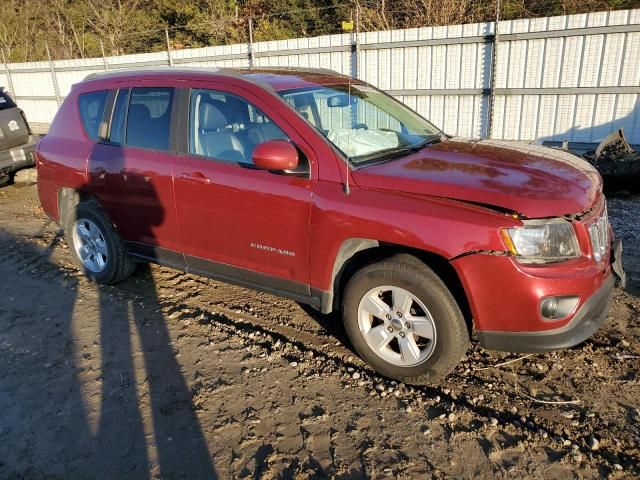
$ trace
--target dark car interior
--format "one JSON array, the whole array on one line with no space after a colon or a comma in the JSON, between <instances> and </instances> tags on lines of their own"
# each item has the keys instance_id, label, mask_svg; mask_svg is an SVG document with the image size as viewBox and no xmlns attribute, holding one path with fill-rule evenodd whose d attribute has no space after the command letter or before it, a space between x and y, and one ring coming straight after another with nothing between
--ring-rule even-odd
<instances>
[{"instance_id":1,"label":"dark car interior","mask_svg":"<svg viewBox=\"0 0 640 480\"><path fill-rule=\"evenodd\" d=\"M171 116L171 108L173 93L173 88L133 88L131 94L127 122L127 144L159 150L166 150L169 146L169 135Z\"/></svg>"}]
</instances>

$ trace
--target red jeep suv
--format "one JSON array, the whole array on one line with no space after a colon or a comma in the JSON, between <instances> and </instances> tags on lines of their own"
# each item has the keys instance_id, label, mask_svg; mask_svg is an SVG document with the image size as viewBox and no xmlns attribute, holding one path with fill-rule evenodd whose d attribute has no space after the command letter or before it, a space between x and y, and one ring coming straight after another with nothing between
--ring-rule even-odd
<instances>
[{"instance_id":1,"label":"red jeep suv","mask_svg":"<svg viewBox=\"0 0 640 480\"><path fill-rule=\"evenodd\" d=\"M623 279L619 242L613 242L600 175L590 164L567 152L528 144L449 137L406 106L368 84L325 70L281 69L172 69L96 73L72 88L37 150L39 198L46 213L63 227L75 262L95 282L113 284L131 275L136 261L152 261L193 273L291 298L325 313L339 310L354 349L381 374L410 383L434 382L444 377L463 358L473 331L485 348L516 352L538 352L572 346L590 337L605 320L614 283Z\"/></svg>"}]
</instances>

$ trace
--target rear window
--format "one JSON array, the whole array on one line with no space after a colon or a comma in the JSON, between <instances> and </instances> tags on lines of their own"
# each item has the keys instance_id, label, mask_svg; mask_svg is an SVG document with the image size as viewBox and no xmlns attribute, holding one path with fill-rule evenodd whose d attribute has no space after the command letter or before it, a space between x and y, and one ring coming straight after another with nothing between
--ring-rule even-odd
<instances>
[{"instance_id":1,"label":"rear window","mask_svg":"<svg viewBox=\"0 0 640 480\"><path fill-rule=\"evenodd\" d=\"M8 93L2 90L0 90L0 110L3 110L12 108L16 107L16 105L12 98L8 95Z\"/></svg>"},{"instance_id":2,"label":"rear window","mask_svg":"<svg viewBox=\"0 0 640 480\"><path fill-rule=\"evenodd\" d=\"M159 150L168 150L169 145L171 108L174 88L145 87L131 89L126 126L126 145Z\"/></svg>"},{"instance_id":3,"label":"rear window","mask_svg":"<svg viewBox=\"0 0 640 480\"><path fill-rule=\"evenodd\" d=\"M98 139L98 133L100 124L102 120L105 106L108 94L108 90L102 90L79 95L79 110L84 129L88 137L95 141Z\"/></svg>"}]
</instances>

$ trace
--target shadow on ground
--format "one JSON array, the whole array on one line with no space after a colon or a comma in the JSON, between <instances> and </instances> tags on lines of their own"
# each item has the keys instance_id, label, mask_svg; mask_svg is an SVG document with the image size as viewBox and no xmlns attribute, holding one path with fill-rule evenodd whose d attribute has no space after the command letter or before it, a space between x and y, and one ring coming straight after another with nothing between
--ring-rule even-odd
<instances>
[{"instance_id":1,"label":"shadow on ground","mask_svg":"<svg viewBox=\"0 0 640 480\"><path fill-rule=\"evenodd\" d=\"M176 360L163 315L147 287L144 305L132 301L120 302L112 287L80 290L77 279L48 259L54 245L61 240L58 235L45 251L0 231L0 244L7 253L0 265L0 278L5 280L3 307L0 311L0 362L3 371L0 379L0 478L15 478L216 478L216 472L191 401L191 393ZM37 305L37 309L21 310L20 305ZM35 322L30 317L35 310L41 321ZM29 465L23 470L15 470L15 465ZM35 275L15 275L26 271ZM93 291L96 296L87 295L85 290ZM26 380L24 372L33 372Z\"/></svg>"}]
</instances>

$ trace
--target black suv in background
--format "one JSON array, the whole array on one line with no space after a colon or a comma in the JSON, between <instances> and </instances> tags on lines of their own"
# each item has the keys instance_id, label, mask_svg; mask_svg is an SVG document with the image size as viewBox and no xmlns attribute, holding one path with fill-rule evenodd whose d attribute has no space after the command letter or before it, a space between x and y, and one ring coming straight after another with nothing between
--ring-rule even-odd
<instances>
[{"instance_id":1,"label":"black suv in background","mask_svg":"<svg viewBox=\"0 0 640 480\"><path fill-rule=\"evenodd\" d=\"M34 165L34 152L39 136L33 135L22 110L18 108L15 102L4 89L0 86L0 182L7 176L12 177L14 172L20 169Z\"/></svg>"}]
</instances>

